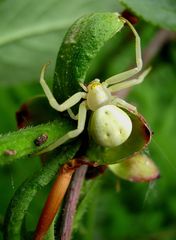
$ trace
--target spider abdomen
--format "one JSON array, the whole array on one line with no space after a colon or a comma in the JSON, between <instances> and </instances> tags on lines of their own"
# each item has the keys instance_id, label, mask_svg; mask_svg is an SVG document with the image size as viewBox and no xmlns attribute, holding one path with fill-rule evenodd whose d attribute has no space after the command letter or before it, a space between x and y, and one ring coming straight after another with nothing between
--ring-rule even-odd
<instances>
[{"instance_id":1,"label":"spider abdomen","mask_svg":"<svg viewBox=\"0 0 176 240\"><path fill-rule=\"evenodd\" d=\"M90 135L94 140L96 142L102 146L107 147L114 147L119 145L126 141L130 135L132 130L132 123L130 117L121 109L114 105L104 105L93 112L89 123L89 133Z\"/></svg>"}]
</instances>

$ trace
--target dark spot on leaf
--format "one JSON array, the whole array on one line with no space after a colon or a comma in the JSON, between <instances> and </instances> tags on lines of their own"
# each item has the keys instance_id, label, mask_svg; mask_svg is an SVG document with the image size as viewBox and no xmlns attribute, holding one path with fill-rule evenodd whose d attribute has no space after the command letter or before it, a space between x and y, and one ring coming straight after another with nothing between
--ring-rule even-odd
<instances>
[{"instance_id":1,"label":"dark spot on leaf","mask_svg":"<svg viewBox=\"0 0 176 240\"><path fill-rule=\"evenodd\" d=\"M8 149L4 151L4 154L8 156L11 156L16 155L16 150L10 149Z\"/></svg>"},{"instance_id":2,"label":"dark spot on leaf","mask_svg":"<svg viewBox=\"0 0 176 240\"><path fill-rule=\"evenodd\" d=\"M43 134L41 135L34 140L34 143L36 146L40 146L46 142L48 138L48 135L47 134Z\"/></svg>"}]
</instances>

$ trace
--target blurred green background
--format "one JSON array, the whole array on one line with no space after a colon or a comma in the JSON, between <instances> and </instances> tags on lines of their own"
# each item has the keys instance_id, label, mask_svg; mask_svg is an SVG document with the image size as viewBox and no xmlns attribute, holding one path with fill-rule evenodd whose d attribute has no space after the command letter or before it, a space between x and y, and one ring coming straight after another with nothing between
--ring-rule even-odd
<instances>
[{"instance_id":1,"label":"blurred green background","mask_svg":"<svg viewBox=\"0 0 176 240\"><path fill-rule=\"evenodd\" d=\"M164 42L161 46L157 45L158 52L147 64L152 66L152 71L141 85L135 87L128 92L127 100L137 106L140 113L144 115L154 132L154 137L147 152L160 169L161 178L151 183L132 183L117 179L108 169L101 178L93 191L95 191L83 219L75 230L73 239L120 240L176 240L176 234L176 132L175 128L176 122L176 45L173 37ZM51 61L51 65L48 77L51 81L57 53L64 34L73 21L83 14L95 11L120 11L124 9L117 1L73 0L69 5L67 0L53 1L46 0L44 1L0 0L0 14L1 18L0 27L0 130L1 134L16 130L15 113L19 106L31 97L43 93L39 83L39 75L42 64ZM127 69L135 64L134 47L134 40L129 30L125 28L105 46L95 60L89 73L89 78L98 77L102 79ZM14 164L0 169L0 221L1 221L10 200L16 188L40 166L39 159L21 159ZM140 20L136 27L141 38L143 52L147 49L152 40L156 38L160 28L144 21ZM45 193L38 194L27 215L30 227L37 222L37 214L39 214ZM162 40L158 36L158 42Z\"/></svg>"}]
</instances>

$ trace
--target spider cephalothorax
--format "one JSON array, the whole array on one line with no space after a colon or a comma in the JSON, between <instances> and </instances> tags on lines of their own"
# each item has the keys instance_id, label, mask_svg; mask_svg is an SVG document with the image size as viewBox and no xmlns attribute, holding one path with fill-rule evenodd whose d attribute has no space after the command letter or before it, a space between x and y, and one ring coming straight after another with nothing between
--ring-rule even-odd
<instances>
[{"instance_id":1,"label":"spider cephalothorax","mask_svg":"<svg viewBox=\"0 0 176 240\"><path fill-rule=\"evenodd\" d=\"M86 86L81 83L80 84L84 91L78 92L73 95L64 102L65 103L60 104L57 102L49 88L44 79L44 73L47 65L44 65L41 73L40 82L47 97L51 106L56 110L61 112L67 110L71 118L78 121L78 124L76 129L69 132L45 149L41 153L50 151L64 143L68 140L72 138L77 137L84 129L86 120L86 116L87 110L92 110L92 115L89 122L89 126L88 131L90 136L99 144L106 147L114 147L119 145L126 141L130 135L132 130L132 123L130 118L125 111L123 111L120 107L136 111L135 107L128 103L122 99L117 97L112 94L121 90L132 86L141 83L146 75L147 75L150 69L145 70L138 78L127 80L132 77L142 69L141 48L140 43L140 39L136 31L133 27L129 21L120 16L119 17L120 21L126 22L131 29L135 37L136 47L136 67L127 71L121 73L111 77L101 83L100 80L96 79L94 80ZM78 103L81 99L85 99L79 105L78 115L74 115L70 108Z\"/></svg>"}]
</instances>

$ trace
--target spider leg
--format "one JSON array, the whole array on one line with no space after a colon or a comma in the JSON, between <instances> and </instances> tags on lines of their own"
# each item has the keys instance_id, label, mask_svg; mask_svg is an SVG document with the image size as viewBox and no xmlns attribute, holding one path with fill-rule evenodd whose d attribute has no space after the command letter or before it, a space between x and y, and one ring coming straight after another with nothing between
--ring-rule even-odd
<instances>
[{"instance_id":1,"label":"spider leg","mask_svg":"<svg viewBox=\"0 0 176 240\"><path fill-rule=\"evenodd\" d=\"M78 120L78 113L76 116L71 109L70 107L68 110L67 108L67 111L70 117L74 120Z\"/></svg>"},{"instance_id":2,"label":"spider leg","mask_svg":"<svg viewBox=\"0 0 176 240\"><path fill-rule=\"evenodd\" d=\"M42 69L40 77L40 83L45 93L45 94L49 101L49 103L51 106L51 107L60 112L62 112L70 108L76 104L82 99L80 98L86 98L86 93L84 92L78 92L73 95L64 102L61 104L58 103L53 95L46 82L44 78L44 74L47 66L47 64L45 64Z\"/></svg>"},{"instance_id":3,"label":"spider leg","mask_svg":"<svg viewBox=\"0 0 176 240\"><path fill-rule=\"evenodd\" d=\"M79 83L80 87L86 92L88 91L86 86L82 83Z\"/></svg>"},{"instance_id":4,"label":"spider leg","mask_svg":"<svg viewBox=\"0 0 176 240\"><path fill-rule=\"evenodd\" d=\"M109 78L105 81L105 85L107 86L111 85L116 84L125 80L131 77L140 71L142 68L143 62L142 64L141 49L141 43L140 38L138 34L135 29L130 22L122 17L120 17L124 22L128 24L128 25L131 29L135 37L135 45L136 63L136 67L132 69L121 73L113 76Z\"/></svg>"},{"instance_id":5,"label":"spider leg","mask_svg":"<svg viewBox=\"0 0 176 240\"><path fill-rule=\"evenodd\" d=\"M132 110L133 112L137 112L137 108L124 100L120 98L116 97L114 97L113 101L112 99L112 104L120 107L124 107L124 108Z\"/></svg>"},{"instance_id":6,"label":"spider leg","mask_svg":"<svg viewBox=\"0 0 176 240\"><path fill-rule=\"evenodd\" d=\"M76 129L71 131L70 131L60 138L55 142L43 150L36 154L40 154L43 153L48 152L58 147L63 144L70 139L73 138L77 137L84 129L86 120L86 116L87 110L86 105L86 101L84 101L80 104L78 114L78 124Z\"/></svg>"},{"instance_id":7,"label":"spider leg","mask_svg":"<svg viewBox=\"0 0 176 240\"><path fill-rule=\"evenodd\" d=\"M147 69L138 76L139 77L135 79L131 79L127 81L121 82L123 83L118 83L113 85L108 88L110 91L111 92L116 92L129 87L139 84L143 81L146 75L150 72L151 68L149 68Z\"/></svg>"}]
</instances>

